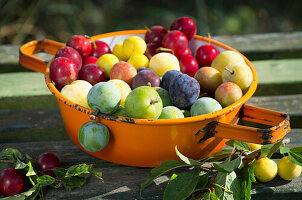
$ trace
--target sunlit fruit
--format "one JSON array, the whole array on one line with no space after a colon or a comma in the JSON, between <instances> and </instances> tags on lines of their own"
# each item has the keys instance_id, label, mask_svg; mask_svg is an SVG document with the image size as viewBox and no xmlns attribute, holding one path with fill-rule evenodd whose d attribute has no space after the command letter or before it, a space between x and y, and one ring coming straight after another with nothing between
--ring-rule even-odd
<instances>
[{"instance_id":1,"label":"sunlit fruit","mask_svg":"<svg viewBox=\"0 0 302 200\"><path fill-rule=\"evenodd\" d=\"M162 77L167 71L171 70L175 70L180 71L179 61L178 61L177 57L172 54L168 53L158 53L151 58L149 64L149 68L153 70L159 77Z\"/></svg>"},{"instance_id":2,"label":"sunlit fruit","mask_svg":"<svg viewBox=\"0 0 302 200\"><path fill-rule=\"evenodd\" d=\"M136 76L133 78L132 87L133 89L142 86L146 86L148 85L152 87L159 87L160 85L160 79L158 75L151 70L144 70L139 72L138 72Z\"/></svg>"},{"instance_id":3,"label":"sunlit fruit","mask_svg":"<svg viewBox=\"0 0 302 200\"><path fill-rule=\"evenodd\" d=\"M120 91L121 95L121 100L120 105L123 106L124 106L126 98L129 94L132 91L130 87L127 83L122 80L118 79L113 79L108 81L110 83L112 83L118 87Z\"/></svg>"},{"instance_id":4,"label":"sunlit fruit","mask_svg":"<svg viewBox=\"0 0 302 200\"><path fill-rule=\"evenodd\" d=\"M111 76L110 75L110 71L113 65L119 62L119 60L115 55L111 54L105 54L100 57L99 58L97 62L97 65L103 69L104 69L105 72L107 77Z\"/></svg>"},{"instance_id":5,"label":"sunlit fruit","mask_svg":"<svg viewBox=\"0 0 302 200\"><path fill-rule=\"evenodd\" d=\"M196 33L196 26L195 22L191 18L183 16L176 19L172 24L170 28L170 30L178 30L183 32L186 36L189 42L192 39Z\"/></svg>"},{"instance_id":6,"label":"sunlit fruit","mask_svg":"<svg viewBox=\"0 0 302 200\"><path fill-rule=\"evenodd\" d=\"M61 91L61 94L74 103L78 104L84 107L89 108L87 101L87 97L88 93L92 86L89 82L82 80L78 80L74 81L70 84L63 87Z\"/></svg>"},{"instance_id":7,"label":"sunlit fruit","mask_svg":"<svg viewBox=\"0 0 302 200\"><path fill-rule=\"evenodd\" d=\"M80 35L74 35L70 38L69 38L66 44L66 46L69 46L73 48L79 52L79 53L82 57L87 56L89 56L91 52L91 45L90 40L85 37L86 36Z\"/></svg>"},{"instance_id":8,"label":"sunlit fruit","mask_svg":"<svg viewBox=\"0 0 302 200\"><path fill-rule=\"evenodd\" d=\"M145 55L141 54L136 54L129 58L129 60L127 62L129 63L137 69L141 68L142 67L148 67L149 63L149 60Z\"/></svg>"},{"instance_id":9,"label":"sunlit fruit","mask_svg":"<svg viewBox=\"0 0 302 200\"><path fill-rule=\"evenodd\" d=\"M153 88L149 86L143 86L136 88L130 93L126 99L125 106L125 110L128 116L133 118L146 119L157 119L160 115L162 111L163 106L162 101L159 95L154 88Z\"/></svg>"},{"instance_id":10,"label":"sunlit fruit","mask_svg":"<svg viewBox=\"0 0 302 200\"><path fill-rule=\"evenodd\" d=\"M26 182L24 174L20 171L13 168L7 168L0 171L0 194L4 195L5 196L9 196L17 194L23 192Z\"/></svg>"},{"instance_id":11,"label":"sunlit fruit","mask_svg":"<svg viewBox=\"0 0 302 200\"><path fill-rule=\"evenodd\" d=\"M37 164L41 173L44 174L49 175L53 177L57 177L56 176L54 172L53 169L56 168L60 167L60 161L56 155L50 152L46 152L39 155L37 159Z\"/></svg>"},{"instance_id":12,"label":"sunlit fruit","mask_svg":"<svg viewBox=\"0 0 302 200\"><path fill-rule=\"evenodd\" d=\"M183 73L178 70L170 70L168 71L164 74L162 78L161 87L167 90L168 92L170 84L173 79L177 77L177 75L178 75Z\"/></svg>"},{"instance_id":13,"label":"sunlit fruit","mask_svg":"<svg viewBox=\"0 0 302 200\"><path fill-rule=\"evenodd\" d=\"M148 27L147 30L145 34L145 42L148 43L154 43L161 44L163 37L167 34L167 30L162 26L157 25L153 26L149 29Z\"/></svg>"},{"instance_id":14,"label":"sunlit fruit","mask_svg":"<svg viewBox=\"0 0 302 200\"><path fill-rule=\"evenodd\" d=\"M195 116L202 115L210 113L215 112L222 109L221 104L220 106L219 102L214 99L210 97L202 97L198 99L197 99L193 105L191 106L190 113L191 116Z\"/></svg>"},{"instance_id":15,"label":"sunlit fruit","mask_svg":"<svg viewBox=\"0 0 302 200\"><path fill-rule=\"evenodd\" d=\"M89 121L82 125L78 133L78 138L81 145L86 151L92 152L96 152L101 150L106 147L109 141L110 135L108 128L104 125L98 122L94 121Z\"/></svg>"},{"instance_id":16,"label":"sunlit fruit","mask_svg":"<svg viewBox=\"0 0 302 200\"><path fill-rule=\"evenodd\" d=\"M119 79L124 81L131 86L132 84L133 79L136 75L137 74L137 70L129 63L122 61L120 61L113 65L110 71L110 79Z\"/></svg>"},{"instance_id":17,"label":"sunlit fruit","mask_svg":"<svg viewBox=\"0 0 302 200\"><path fill-rule=\"evenodd\" d=\"M195 73L198 71L199 67L198 63L195 58L192 55L188 54L184 54L186 55L182 55L179 60L180 66L180 71L192 77L194 77Z\"/></svg>"},{"instance_id":18,"label":"sunlit fruit","mask_svg":"<svg viewBox=\"0 0 302 200\"><path fill-rule=\"evenodd\" d=\"M283 179L289 181L300 176L301 172L301 166L298 165L292 162L289 156L285 156L279 160L277 166L278 164L278 175Z\"/></svg>"},{"instance_id":19,"label":"sunlit fruit","mask_svg":"<svg viewBox=\"0 0 302 200\"><path fill-rule=\"evenodd\" d=\"M121 93L119 89L115 84L107 82L99 82L92 87L88 93L87 98L88 105L94 110L98 111L98 110L102 113L110 114L116 111L118 108L120 104L121 98Z\"/></svg>"},{"instance_id":20,"label":"sunlit fruit","mask_svg":"<svg viewBox=\"0 0 302 200\"><path fill-rule=\"evenodd\" d=\"M255 151L256 150L261 149L262 145L261 144L249 143L248 144L248 145L251 151ZM265 155L261 153L260 156L260 158L267 157ZM258 154L252 156L248 156L248 158L252 158L251 159L256 157L257 155Z\"/></svg>"},{"instance_id":21,"label":"sunlit fruit","mask_svg":"<svg viewBox=\"0 0 302 200\"><path fill-rule=\"evenodd\" d=\"M168 32L164 37L162 41L162 46L164 47L172 50L176 56L181 55L184 50L188 47L188 40L186 36L183 32L177 30L173 30L169 32Z\"/></svg>"},{"instance_id":22,"label":"sunlit fruit","mask_svg":"<svg viewBox=\"0 0 302 200\"><path fill-rule=\"evenodd\" d=\"M165 89L160 87L155 87L156 90L160 96L162 100L163 106L164 107L168 106L172 106L173 105L171 101L169 96L169 92Z\"/></svg>"},{"instance_id":23,"label":"sunlit fruit","mask_svg":"<svg viewBox=\"0 0 302 200\"><path fill-rule=\"evenodd\" d=\"M113 47L112 53L116 56L118 57L119 61L127 61L128 57L124 54L123 49L123 41L122 41L118 43Z\"/></svg>"},{"instance_id":24,"label":"sunlit fruit","mask_svg":"<svg viewBox=\"0 0 302 200\"><path fill-rule=\"evenodd\" d=\"M212 67L202 67L195 73L194 78L198 81L200 85L200 89L202 93L207 93L211 95L215 93L215 91L220 84L222 83L222 79L221 74L218 70Z\"/></svg>"},{"instance_id":25,"label":"sunlit fruit","mask_svg":"<svg viewBox=\"0 0 302 200\"><path fill-rule=\"evenodd\" d=\"M243 95L242 92L241 88L236 84L231 82L227 82L225 83L221 83L223 84L219 85L215 92L215 99L223 106L221 107L226 107L238 101L242 96Z\"/></svg>"},{"instance_id":26,"label":"sunlit fruit","mask_svg":"<svg viewBox=\"0 0 302 200\"><path fill-rule=\"evenodd\" d=\"M50 67L50 77L51 79L54 83L56 88L60 91L64 86L69 84L76 80L78 75L78 71L76 66L74 62L73 62L69 59L65 57L59 57L57 58L51 62Z\"/></svg>"},{"instance_id":27,"label":"sunlit fruit","mask_svg":"<svg viewBox=\"0 0 302 200\"><path fill-rule=\"evenodd\" d=\"M147 50L146 48L145 54L149 60L156 54L161 52L160 50L161 44L153 43L148 43L147 46Z\"/></svg>"},{"instance_id":28,"label":"sunlit fruit","mask_svg":"<svg viewBox=\"0 0 302 200\"><path fill-rule=\"evenodd\" d=\"M211 66L211 65L213 61L219 53L218 51L213 45L207 44L208 45L203 45L198 48L196 52L196 58L200 66L200 67L207 66Z\"/></svg>"},{"instance_id":29,"label":"sunlit fruit","mask_svg":"<svg viewBox=\"0 0 302 200\"><path fill-rule=\"evenodd\" d=\"M140 54L144 54L146 50L147 46L146 47L146 42L141 37L137 36L132 36L124 40L123 45L123 52L127 59L130 58L131 55Z\"/></svg>"},{"instance_id":30,"label":"sunlit fruit","mask_svg":"<svg viewBox=\"0 0 302 200\"><path fill-rule=\"evenodd\" d=\"M253 74L250 68L245 64L241 65L235 64L230 64L225 67L223 72L222 74L222 78L223 82L232 82L236 83L244 92L251 84L253 79Z\"/></svg>"},{"instance_id":31,"label":"sunlit fruit","mask_svg":"<svg viewBox=\"0 0 302 200\"><path fill-rule=\"evenodd\" d=\"M184 116L181 110L178 108L174 106L167 106L162 109L162 112L158 119L173 119L184 118Z\"/></svg>"},{"instance_id":32,"label":"sunlit fruit","mask_svg":"<svg viewBox=\"0 0 302 200\"><path fill-rule=\"evenodd\" d=\"M61 48L57 51L57 52L55 56L56 58L59 57L65 57L69 59L75 63L79 72L80 68L81 70L82 64L82 58L80 54L73 48L68 46L66 46Z\"/></svg>"},{"instance_id":33,"label":"sunlit fruit","mask_svg":"<svg viewBox=\"0 0 302 200\"><path fill-rule=\"evenodd\" d=\"M274 161L266 157L264 158L260 158L260 159L256 161L256 164L254 170L255 177L261 182L267 182L272 180L276 177L277 173L278 170L277 165Z\"/></svg>"},{"instance_id":34,"label":"sunlit fruit","mask_svg":"<svg viewBox=\"0 0 302 200\"><path fill-rule=\"evenodd\" d=\"M88 82L92 85L94 85L99 82L103 82L107 80L106 74L105 72L102 68L95 64L87 64L82 67L78 74L78 79L80 80L84 80Z\"/></svg>"},{"instance_id":35,"label":"sunlit fruit","mask_svg":"<svg viewBox=\"0 0 302 200\"><path fill-rule=\"evenodd\" d=\"M169 86L169 95L171 100L173 104L174 105L181 109L185 109L192 105L197 99L199 96L200 92L200 88L199 84L196 79L193 78L185 74L178 74L171 82Z\"/></svg>"},{"instance_id":36,"label":"sunlit fruit","mask_svg":"<svg viewBox=\"0 0 302 200\"><path fill-rule=\"evenodd\" d=\"M238 53L234 51L228 50L229 51L224 51L218 54L214 60L213 61L211 66L213 67L222 73L223 73L225 67L230 64L242 65L245 64L245 61L242 56Z\"/></svg>"},{"instance_id":37,"label":"sunlit fruit","mask_svg":"<svg viewBox=\"0 0 302 200\"><path fill-rule=\"evenodd\" d=\"M92 41L91 44L91 48L92 46L90 56L93 56L98 58L103 55L108 53L112 53L111 52L109 45L105 42L100 40L95 40L97 41Z\"/></svg>"},{"instance_id":38,"label":"sunlit fruit","mask_svg":"<svg viewBox=\"0 0 302 200\"><path fill-rule=\"evenodd\" d=\"M86 56L82 58L82 66L84 66L88 64L96 64L98 59L99 58L97 58L93 56Z\"/></svg>"}]
</instances>

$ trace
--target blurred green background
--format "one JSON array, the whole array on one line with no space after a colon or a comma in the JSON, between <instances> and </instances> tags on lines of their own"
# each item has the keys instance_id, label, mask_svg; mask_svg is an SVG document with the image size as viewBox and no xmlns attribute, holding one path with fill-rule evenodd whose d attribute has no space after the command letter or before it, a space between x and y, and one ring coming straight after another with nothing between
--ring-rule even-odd
<instances>
[{"instance_id":1,"label":"blurred green background","mask_svg":"<svg viewBox=\"0 0 302 200\"><path fill-rule=\"evenodd\" d=\"M205 35L209 32L213 35L248 34L252 33L285 32L298 31L302 30L302 21L301 0L282 1L280 0L244 0L196 0L176 1L168 0L162 1L154 0L150 1L134 0L72 0L0 0L0 44L21 44L34 39L43 39L47 38L62 42L66 42L71 35L78 34L95 35L112 31L134 29L144 29L144 26L161 25L168 29L170 25L177 17L186 16L193 18L197 25L197 33L201 35Z\"/></svg>"}]
</instances>

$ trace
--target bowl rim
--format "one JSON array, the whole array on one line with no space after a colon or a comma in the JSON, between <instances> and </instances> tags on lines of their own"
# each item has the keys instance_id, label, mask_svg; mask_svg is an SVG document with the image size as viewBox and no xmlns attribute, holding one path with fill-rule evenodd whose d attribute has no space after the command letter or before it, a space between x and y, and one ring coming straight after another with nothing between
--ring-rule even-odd
<instances>
[{"instance_id":1,"label":"bowl rim","mask_svg":"<svg viewBox=\"0 0 302 200\"><path fill-rule=\"evenodd\" d=\"M51 63L54 59L54 56L52 59L47 65L46 73L44 75L46 84L51 93L60 101L68 106L73 108L80 112L85 113L89 115L93 115L97 114L99 118L121 122L128 123L140 124L145 125L170 125L190 123L201 121L223 116L231 112L236 108L243 105L253 95L256 90L257 86L257 76L255 68L252 64L245 56L235 49L227 45L212 39L198 35L194 35L194 39L201 40L213 44L222 48L226 50L231 50L236 52L240 54L244 59L246 63L252 71L253 77L252 83L246 93L236 102L218 111L202 115L191 117L182 118L176 119L141 119L126 117L119 117L106 114L98 113L91 109L82 106L78 104L74 103L62 95L56 88L50 78L49 71L49 67ZM90 37L94 40L102 39L103 38L124 35L141 34L145 34L147 30L126 30L122 31L119 31L107 33L102 34Z\"/></svg>"}]
</instances>

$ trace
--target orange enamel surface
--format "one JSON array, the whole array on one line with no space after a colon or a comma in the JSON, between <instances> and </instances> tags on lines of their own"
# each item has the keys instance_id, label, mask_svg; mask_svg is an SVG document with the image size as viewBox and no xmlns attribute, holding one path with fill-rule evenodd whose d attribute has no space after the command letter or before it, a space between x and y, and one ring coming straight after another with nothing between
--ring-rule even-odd
<instances>
[{"instance_id":1,"label":"orange enamel surface","mask_svg":"<svg viewBox=\"0 0 302 200\"><path fill-rule=\"evenodd\" d=\"M157 166L164 161L174 159L178 159L175 152L176 145L181 153L193 159L197 160L208 157L222 149L228 139L232 139L249 142L260 143L267 143L275 141L282 138L289 130L289 122L286 114L273 111L269 111L258 108L245 105L244 104L255 92L257 85L257 75L252 63L242 55L253 73L253 81L247 93L237 102L217 112L199 116L180 119L150 120L146 119L133 119L122 117L117 118L101 115L95 119L108 127L111 133L108 145L102 150L98 152L87 152L95 157L119 164L142 167L152 167ZM79 143L78 138L78 132L82 124L90 120L89 116L94 113L94 111L75 104L64 97L55 87L49 77L49 68L41 63L41 61L32 55L35 50L33 50L38 44L34 43L28 43L21 47L20 52L20 63L26 67L45 73L45 77L46 83L49 89L56 97L64 123L67 132L74 143L84 150ZM275 126L264 132L256 128L254 128L236 125L240 117L253 121L263 123L270 120L269 125ZM123 31L104 34L91 37L94 39L123 35L136 34L144 34L146 30L132 30L130 31ZM235 50L217 41L211 40L211 43L224 49L229 50ZM219 122L209 131L203 131L207 127L212 123ZM55 54L55 49L64 44L58 44L50 42L56 46L52 48L51 54ZM199 36L195 36L195 40L209 41L209 39ZM267 132L270 132L268 139L262 136L267 136ZM31 61L22 62L27 59ZM207 138L208 135L212 136Z\"/></svg>"}]
</instances>

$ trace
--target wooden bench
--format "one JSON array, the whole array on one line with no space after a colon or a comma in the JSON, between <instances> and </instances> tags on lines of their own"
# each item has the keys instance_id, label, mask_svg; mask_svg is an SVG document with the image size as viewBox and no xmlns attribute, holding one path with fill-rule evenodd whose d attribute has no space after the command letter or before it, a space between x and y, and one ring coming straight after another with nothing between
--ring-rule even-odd
<instances>
[{"instance_id":1,"label":"wooden bench","mask_svg":"<svg viewBox=\"0 0 302 200\"><path fill-rule=\"evenodd\" d=\"M72 143L65 131L62 119L54 96L50 94L45 84L43 75L23 68L18 63L18 46L2 45L0 49L0 150L10 147L18 149L34 157L43 152L53 152L60 158L63 167L81 163L93 163L96 170L103 171L104 183L91 176L83 187L68 192L63 189L56 190L51 188L44 190L44 199L162 199L163 192L169 178L168 176L162 176L143 191L142 196L139 195L139 187L148 177L151 169L123 166L97 159L85 153ZM302 32L290 33L260 34L250 35L213 37L217 40L227 44L238 50L251 60L255 67L259 78L259 84L255 95L249 100L248 104L288 113L291 118L292 131L286 136L291 139L290 147L302 145L302 88ZM253 184L252 199L302 199L302 175L289 183L278 178L266 184ZM279 159L280 155L275 153L274 158Z\"/></svg>"}]
</instances>

